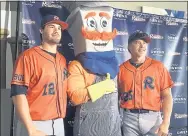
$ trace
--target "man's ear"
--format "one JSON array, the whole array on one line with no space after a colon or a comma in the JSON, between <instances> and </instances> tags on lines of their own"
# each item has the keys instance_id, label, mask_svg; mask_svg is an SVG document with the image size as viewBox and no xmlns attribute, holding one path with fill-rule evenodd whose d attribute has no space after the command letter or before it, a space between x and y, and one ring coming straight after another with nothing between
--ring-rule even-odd
<instances>
[{"instance_id":1,"label":"man's ear","mask_svg":"<svg viewBox=\"0 0 188 136\"><path fill-rule=\"evenodd\" d=\"M42 29L39 30L41 35L43 33L43 29Z\"/></svg>"},{"instance_id":2,"label":"man's ear","mask_svg":"<svg viewBox=\"0 0 188 136\"><path fill-rule=\"evenodd\" d=\"M127 48L129 52L130 53L131 53L129 48L129 44Z\"/></svg>"}]
</instances>

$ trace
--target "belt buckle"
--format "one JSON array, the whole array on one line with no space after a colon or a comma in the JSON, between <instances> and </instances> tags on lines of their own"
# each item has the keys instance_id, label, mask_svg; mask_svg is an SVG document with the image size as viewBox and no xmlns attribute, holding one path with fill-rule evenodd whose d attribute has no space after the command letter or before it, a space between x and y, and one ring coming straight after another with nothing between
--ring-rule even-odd
<instances>
[{"instance_id":1,"label":"belt buckle","mask_svg":"<svg viewBox=\"0 0 188 136\"><path fill-rule=\"evenodd\" d=\"M139 114L146 113L143 109L137 109L137 110Z\"/></svg>"},{"instance_id":2,"label":"belt buckle","mask_svg":"<svg viewBox=\"0 0 188 136\"><path fill-rule=\"evenodd\" d=\"M138 113L142 113L142 110L140 109L138 109Z\"/></svg>"}]
</instances>

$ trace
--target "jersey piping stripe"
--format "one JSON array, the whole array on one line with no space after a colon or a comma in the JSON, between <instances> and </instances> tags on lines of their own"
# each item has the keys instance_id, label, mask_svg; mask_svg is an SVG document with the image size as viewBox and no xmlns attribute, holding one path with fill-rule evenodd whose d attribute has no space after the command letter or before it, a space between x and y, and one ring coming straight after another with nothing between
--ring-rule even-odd
<instances>
[{"instance_id":1,"label":"jersey piping stripe","mask_svg":"<svg viewBox=\"0 0 188 136\"><path fill-rule=\"evenodd\" d=\"M59 99L59 92L58 85L58 81L57 81L56 82L57 97L57 101L59 109L58 107L58 109L60 114L59 116L60 118L61 112ZM58 80L58 76L57 67L55 64L56 75L57 79Z\"/></svg>"}]
</instances>

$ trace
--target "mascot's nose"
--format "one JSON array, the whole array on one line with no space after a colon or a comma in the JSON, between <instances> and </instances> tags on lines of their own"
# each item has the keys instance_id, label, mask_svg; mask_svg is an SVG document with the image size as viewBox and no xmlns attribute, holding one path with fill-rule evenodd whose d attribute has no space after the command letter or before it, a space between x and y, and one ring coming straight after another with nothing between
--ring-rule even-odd
<instances>
[{"instance_id":1,"label":"mascot's nose","mask_svg":"<svg viewBox=\"0 0 188 136\"><path fill-rule=\"evenodd\" d=\"M98 32L102 33L103 32L103 28L100 26L98 26L97 29Z\"/></svg>"}]
</instances>

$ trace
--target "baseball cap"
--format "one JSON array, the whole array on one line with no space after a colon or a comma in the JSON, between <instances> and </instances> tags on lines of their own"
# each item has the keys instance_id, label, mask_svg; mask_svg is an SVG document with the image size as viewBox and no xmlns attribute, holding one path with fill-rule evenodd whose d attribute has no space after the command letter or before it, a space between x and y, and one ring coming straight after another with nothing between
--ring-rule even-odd
<instances>
[{"instance_id":1,"label":"baseball cap","mask_svg":"<svg viewBox=\"0 0 188 136\"><path fill-rule=\"evenodd\" d=\"M67 17L66 13L65 8L61 7L63 8L46 7L42 7L39 9L41 16L41 27L43 27L48 24L51 23L59 24L60 25L62 29L67 29L68 25L65 21Z\"/></svg>"},{"instance_id":2,"label":"baseball cap","mask_svg":"<svg viewBox=\"0 0 188 136\"><path fill-rule=\"evenodd\" d=\"M61 21L59 17L55 15L47 15L43 17L41 23L41 27L43 27L48 24L51 23L59 24L63 30L66 29L67 29L68 25L66 22L62 21Z\"/></svg>"},{"instance_id":3,"label":"baseball cap","mask_svg":"<svg viewBox=\"0 0 188 136\"><path fill-rule=\"evenodd\" d=\"M136 31L129 36L128 41L128 45L132 42L139 39L143 40L147 43L150 43L151 41L151 40L148 34L144 32L140 31L136 30L138 31Z\"/></svg>"}]
</instances>

